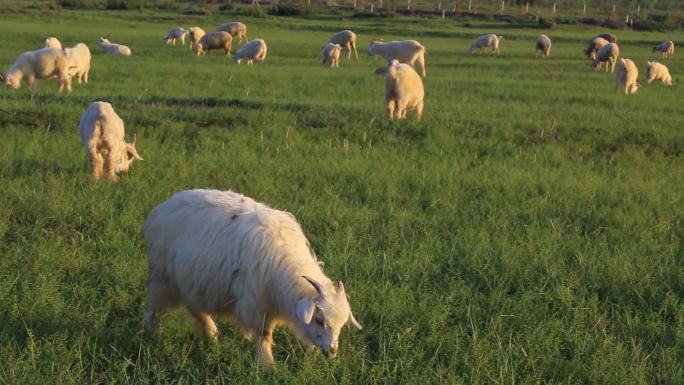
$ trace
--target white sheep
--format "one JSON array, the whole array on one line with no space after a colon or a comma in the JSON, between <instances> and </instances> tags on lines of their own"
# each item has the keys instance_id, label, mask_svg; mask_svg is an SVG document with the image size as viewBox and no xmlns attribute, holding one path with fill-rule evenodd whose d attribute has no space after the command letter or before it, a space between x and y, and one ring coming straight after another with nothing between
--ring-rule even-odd
<instances>
[{"instance_id":1,"label":"white sheep","mask_svg":"<svg viewBox=\"0 0 684 385\"><path fill-rule=\"evenodd\" d=\"M629 95L636 93L641 85L637 82L638 76L638 68L632 60L627 58L621 58L619 61L618 68L616 74L615 83L616 91L623 90L624 94Z\"/></svg>"},{"instance_id":2,"label":"white sheep","mask_svg":"<svg viewBox=\"0 0 684 385\"><path fill-rule=\"evenodd\" d=\"M189 41L189 47L192 49L195 44L205 35L206 35L205 31L199 27L195 26L188 29Z\"/></svg>"},{"instance_id":3,"label":"white sheep","mask_svg":"<svg viewBox=\"0 0 684 385\"><path fill-rule=\"evenodd\" d=\"M500 44L504 37L499 35L493 34L485 34L477 37L473 44L470 46L469 51L472 54L479 52L485 52L489 51L500 55Z\"/></svg>"},{"instance_id":4,"label":"white sheep","mask_svg":"<svg viewBox=\"0 0 684 385\"><path fill-rule=\"evenodd\" d=\"M674 54L674 48L675 50L674 42L670 40L671 41L666 41L658 45L652 47L652 52L660 52L661 54L661 58L672 58Z\"/></svg>"},{"instance_id":5,"label":"white sheep","mask_svg":"<svg viewBox=\"0 0 684 385\"><path fill-rule=\"evenodd\" d=\"M386 67L376 70L376 74L386 74L385 83L385 96L386 108L390 119L403 119L406 115L407 108L416 109L416 119L420 121L424 105L424 89L422 80L413 67L407 64L402 64L395 60Z\"/></svg>"},{"instance_id":6,"label":"white sheep","mask_svg":"<svg viewBox=\"0 0 684 385\"><path fill-rule=\"evenodd\" d=\"M265 60L267 52L267 45L263 39L255 39L250 41L246 44L239 50L233 55L233 60L238 64L240 64L242 60L247 60L247 64L250 65L256 60L259 64Z\"/></svg>"},{"instance_id":7,"label":"white sheep","mask_svg":"<svg viewBox=\"0 0 684 385\"><path fill-rule=\"evenodd\" d=\"M540 55L544 58L548 58L550 56L550 52L552 43L550 38L544 34L539 34L536 39L536 56Z\"/></svg>"},{"instance_id":8,"label":"white sheep","mask_svg":"<svg viewBox=\"0 0 684 385\"><path fill-rule=\"evenodd\" d=\"M671 76L667 67L661 63L648 61L647 66L646 75L648 84L652 83L655 80L661 80L664 85L671 86L672 84L672 80Z\"/></svg>"},{"instance_id":9,"label":"white sheep","mask_svg":"<svg viewBox=\"0 0 684 385\"><path fill-rule=\"evenodd\" d=\"M335 68L339 67L339 59L341 50L341 46L338 44L328 43L323 47L322 58L322 64L329 64L330 67L335 67Z\"/></svg>"},{"instance_id":10,"label":"white sheep","mask_svg":"<svg viewBox=\"0 0 684 385\"><path fill-rule=\"evenodd\" d=\"M180 40L182 47L185 43L185 37L188 31L180 27L175 27L167 32L163 39L167 45L171 43L175 46L176 44L176 39Z\"/></svg>"},{"instance_id":11,"label":"white sheep","mask_svg":"<svg viewBox=\"0 0 684 385\"><path fill-rule=\"evenodd\" d=\"M100 179L104 173L105 178L112 180L117 180L116 172L127 172L130 166L134 160L142 160L136 149L136 135L134 135L132 143L126 143L125 137L124 123L114 110L111 104L106 102L97 101L90 104L83 114L79 122L79 128L81 140L84 147L88 152L92 178L96 180ZM108 157L105 163L103 154Z\"/></svg>"},{"instance_id":12,"label":"white sheep","mask_svg":"<svg viewBox=\"0 0 684 385\"><path fill-rule=\"evenodd\" d=\"M405 63L410 65L417 69L416 64L420 66L422 76L426 78L425 51L425 47L415 40L411 40L384 42L380 40L373 39L370 43L368 50L369 55L373 56L378 55L382 57L390 64L395 60L401 63Z\"/></svg>"},{"instance_id":13,"label":"white sheep","mask_svg":"<svg viewBox=\"0 0 684 385\"><path fill-rule=\"evenodd\" d=\"M617 44L613 43L608 43L602 47L597 51L596 56L592 63L592 67L595 69L600 69L601 63L605 62L606 66L606 71L607 73L610 65L610 72L615 72L615 66L618 60L619 54L619 48Z\"/></svg>"},{"instance_id":14,"label":"white sheep","mask_svg":"<svg viewBox=\"0 0 684 385\"><path fill-rule=\"evenodd\" d=\"M79 84L83 82L88 83L88 77L91 61L91 54L89 48L83 43L78 43L73 47L64 49L64 52L68 59L69 65L69 73L71 77L75 76L78 80Z\"/></svg>"},{"instance_id":15,"label":"white sheep","mask_svg":"<svg viewBox=\"0 0 684 385\"><path fill-rule=\"evenodd\" d=\"M44 48L53 48L62 49L62 45L60 41L55 37L47 37L44 42Z\"/></svg>"},{"instance_id":16,"label":"white sheep","mask_svg":"<svg viewBox=\"0 0 684 385\"><path fill-rule=\"evenodd\" d=\"M244 23L238 22L232 22L226 23L221 25L216 28L216 31L224 31L228 33L233 37L238 37L238 43L242 43L242 42L247 40L247 27Z\"/></svg>"},{"instance_id":17,"label":"white sheep","mask_svg":"<svg viewBox=\"0 0 684 385\"><path fill-rule=\"evenodd\" d=\"M584 52L588 59L594 60L596 57L597 51L604 46L611 42L607 40L600 36L595 36L590 42L587 49Z\"/></svg>"},{"instance_id":18,"label":"white sheep","mask_svg":"<svg viewBox=\"0 0 684 385\"><path fill-rule=\"evenodd\" d=\"M232 36L228 33L224 31L215 31L209 33L205 35L195 44L194 48L194 52L199 56L207 53L212 50L220 49L224 50L226 56L230 55L230 52L232 44Z\"/></svg>"},{"instance_id":19,"label":"white sheep","mask_svg":"<svg viewBox=\"0 0 684 385\"><path fill-rule=\"evenodd\" d=\"M104 50L104 52L108 54L117 55L129 56L133 53L130 48L124 45L113 43L106 38L102 37L97 41L97 45Z\"/></svg>"},{"instance_id":20,"label":"white sheep","mask_svg":"<svg viewBox=\"0 0 684 385\"><path fill-rule=\"evenodd\" d=\"M52 48L44 48L33 51L28 51L21 54L10 68L4 75L0 75L0 79L9 89L19 89L21 85L21 81L25 78L29 87L34 88L36 79L50 79L57 78L59 81L59 92L66 91L71 93L71 77L69 74L69 62L67 57L62 49Z\"/></svg>"},{"instance_id":21,"label":"white sheep","mask_svg":"<svg viewBox=\"0 0 684 385\"><path fill-rule=\"evenodd\" d=\"M197 189L179 192L152 210L143 227L149 253L149 269L147 283L147 309L142 323L149 329L157 332L157 317L167 310L183 303L193 317L196 332L215 339L218 331L212 317L226 318L239 328L248 339L256 339L256 351L260 364L274 365L272 350L274 329L282 324L288 326L303 344L311 348L317 347L329 357L335 357L338 351L338 337L343 326L347 324L362 329L353 316L342 281L336 286L323 272L299 224L291 213L274 209L235 192Z\"/></svg>"},{"instance_id":22,"label":"white sheep","mask_svg":"<svg viewBox=\"0 0 684 385\"><path fill-rule=\"evenodd\" d=\"M336 44L340 45L343 48L347 48L349 52L348 53L348 58L350 61L352 50L353 50L356 60L358 60L358 56L357 52L356 45L357 38L355 33L349 30L343 30L336 33L330 38L329 43Z\"/></svg>"}]
</instances>

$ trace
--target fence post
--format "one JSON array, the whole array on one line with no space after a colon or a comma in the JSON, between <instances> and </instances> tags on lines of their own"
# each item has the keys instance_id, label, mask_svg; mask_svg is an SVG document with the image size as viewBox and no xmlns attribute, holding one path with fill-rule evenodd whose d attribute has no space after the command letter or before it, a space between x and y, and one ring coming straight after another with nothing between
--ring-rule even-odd
<instances>
[{"instance_id":1,"label":"fence post","mask_svg":"<svg viewBox=\"0 0 684 385\"><path fill-rule=\"evenodd\" d=\"M637 9L636 13L637 17L639 16L640 12L640 6L641 5L637 4Z\"/></svg>"},{"instance_id":2,"label":"fence post","mask_svg":"<svg viewBox=\"0 0 684 385\"><path fill-rule=\"evenodd\" d=\"M525 4L525 13L528 14L529 12L529 2L528 0Z\"/></svg>"},{"instance_id":3,"label":"fence post","mask_svg":"<svg viewBox=\"0 0 684 385\"><path fill-rule=\"evenodd\" d=\"M552 13L555 17L556 9L556 4L554 1L553 5L553 9Z\"/></svg>"},{"instance_id":4,"label":"fence post","mask_svg":"<svg viewBox=\"0 0 684 385\"><path fill-rule=\"evenodd\" d=\"M374 3L371 4L370 12L373 13L374 11Z\"/></svg>"},{"instance_id":5,"label":"fence post","mask_svg":"<svg viewBox=\"0 0 684 385\"><path fill-rule=\"evenodd\" d=\"M503 13L505 8L505 0L502 0L501 3L500 11Z\"/></svg>"},{"instance_id":6,"label":"fence post","mask_svg":"<svg viewBox=\"0 0 684 385\"><path fill-rule=\"evenodd\" d=\"M585 16L586 14L586 3L583 4L582 16Z\"/></svg>"},{"instance_id":7,"label":"fence post","mask_svg":"<svg viewBox=\"0 0 684 385\"><path fill-rule=\"evenodd\" d=\"M410 7L410 1L412 0L407 0L407 10L408 10L412 9Z\"/></svg>"},{"instance_id":8,"label":"fence post","mask_svg":"<svg viewBox=\"0 0 684 385\"><path fill-rule=\"evenodd\" d=\"M471 11L471 6L472 0L469 0L468 5L468 11Z\"/></svg>"},{"instance_id":9,"label":"fence post","mask_svg":"<svg viewBox=\"0 0 684 385\"><path fill-rule=\"evenodd\" d=\"M442 9L442 5L441 0L438 4L438 10L441 10Z\"/></svg>"},{"instance_id":10,"label":"fence post","mask_svg":"<svg viewBox=\"0 0 684 385\"><path fill-rule=\"evenodd\" d=\"M444 21L445 17L445 10L442 10L442 18Z\"/></svg>"}]
</instances>

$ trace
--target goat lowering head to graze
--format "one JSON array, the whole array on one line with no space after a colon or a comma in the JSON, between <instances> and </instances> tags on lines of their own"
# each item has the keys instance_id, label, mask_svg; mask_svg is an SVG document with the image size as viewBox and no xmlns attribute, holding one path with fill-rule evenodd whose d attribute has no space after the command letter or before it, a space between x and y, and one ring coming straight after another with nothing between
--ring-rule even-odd
<instances>
[{"instance_id":1,"label":"goat lowering head to graze","mask_svg":"<svg viewBox=\"0 0 684 385\"><path fill-rule=\"evenodd\" d=\"M410 65L416 69L416 71L421 71L421 76L426 77L425 52L425 47L417 41L413 40L395 41L387 42L377 39L372 39L368 48L368 54L372 56L378 55L382 57L390 64L395 60L401 63L405 63Z\"/></svg>"},{"instance_id":2,"label":"goat lowering head to graze","mask_svg":"<svg viewBox=\"0 0 684 385\"><path fill-rule=\"evenodd\" d=\"M131 143L126 143L123 120L117 115L110 103L98 101L90 104L83 114L79 122L79 130L82 143L84 147L88 152L92 175L96 181L104 175L109 180L117 180L116 173L122 172L127 173L134 160L143 160L136 150L137 138L135 134ZM107 157L106 162L103 156Z\"/></svg>"},{"instance_id":3,"label":"goat lowering head to graze","mask_svg":"<svg viewBox=\"0 0 684 385\"><path fill-rule=\"evenodd\" d=\"M36 79L48 79L57 78L59 81L59 92L66 91L71 93L71 81L69 61L65 53L62 49L52 48L44 48L33 51L28 51L23 53L18 57L10 68L0 79L6 87L15 90L20 88L22 80L25 78L30 88L34 88Z\"/></svg>"},{"instance_id":4,"label":"goat lowering head to graze","mask_svg":"<svg viewBox=\"0 0 684 385\"><path fill-rule=\"evenodd\" d=\"M351 311L344 286L340 281L337 286L325 275L297 221L292 214L274 209L235 192L197 189L179 192L155 208L148 217L143 228L149 252L149 269L147 283L147 310L144 317L144 324L148 329L157 330L157 317L165 311L183 303L194 319L196 332L216 339L217 329L212 317L224 317L240 328L247 338L256 340L256 353L261 364L274 365L272 350L274 329L280 325L288 326L305 346L318 348L329 357L336 357L340 331L345 324L361 329Z\"/></svg>"}]
</instances>

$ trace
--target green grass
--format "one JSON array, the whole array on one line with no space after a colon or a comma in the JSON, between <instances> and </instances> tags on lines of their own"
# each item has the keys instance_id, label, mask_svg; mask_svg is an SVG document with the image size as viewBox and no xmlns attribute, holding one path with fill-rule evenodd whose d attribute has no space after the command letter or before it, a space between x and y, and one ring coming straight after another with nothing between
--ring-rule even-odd
<instances>
[{"instance_id":1,"label":"green grass","mask_svg":"<svg viewBox=\"0 0 684 385\"><path fill-rule=\"evenodd\" d=\"M593 73L581 53L587 40L601 30L576 26L545 31L555 42L550 60L534 59L534 36L542 31L482 23L468 28L442 20L310 18L243 18L251 38L265 38L270 52L263 66L236 65L217 53L197 59L185 48L164 46L160 38L170 27L199 25L208 30L236 16L193 17L160 12L18 11L3 8L0 12L0 68L6 69L21 52L40 47L45 36L56 35L68 46L84 40L94 52L89 85L75 85L72 95L58 95L55 81L40 81L37 90L0 91L0 384L330 383L363 384L676 384L684 383L683 146L684 62L679 54L667 62L675 79L674 86L648 85L629 98L614 92L612 74ZM306 352L286 329L276 335L277 372L261 371L255 361L252 344L224 321L216 344L193 338L190 317L182 310L164 316L159 339L143 334L140 322L145 304L146 255L141 226L150 210L179 190L198 187L232 189L297 215L330 277L344 281L357 319L365 326L363 331L343 330L338 359ZM389 122L384 113L383 79L372 72L383 63L364 54L371 36L391 39L416 38L428 48L424 121ZM136 132L142 160L119 183L92 182L77 130L79 116L93 100L109 100L126 123L129 136ZM350 27L358 33L362 59L332 70L319 65L320 48L333 31ZM644 71L652 43L664 40L684 41L683 33L663 34L620 31L621 50ZM475 35L497 30L505 36L500 57L470 56L466 51ZM106 34L133 49L131 58L105 56L97 50L95 39Z\"/></svg>"}]
</instances>

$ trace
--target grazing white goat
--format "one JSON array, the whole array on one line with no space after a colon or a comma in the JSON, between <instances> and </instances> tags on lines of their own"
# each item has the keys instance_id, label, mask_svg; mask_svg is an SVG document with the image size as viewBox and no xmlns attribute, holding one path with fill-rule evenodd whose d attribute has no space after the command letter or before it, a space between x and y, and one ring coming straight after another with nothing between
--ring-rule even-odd
<instances>
[{"instance_id":1,"label":"grazing white goat","mask_svg":"<svg viewBox=\"0 0 684 385\"><path fill-rule=\"evenodd\" d=\"M106 38L102 37L98 40L97 45L104 50L104 52L108 54L117 55L129 56L133 53L130 48L124 45L113 43Z\"/></svg>"},{"instance_id":2,"label":"grazing white goat","mask_svg":"<svg viewBox=\"0 0 684 385\"><path fill-rule=\"evenodd\" d=\"M280 325L287 325L305 346L318 348L329 357L335 357L338 350L338 337L343 326L347 324L362 329L353 316L342 282L336 286L323 272L299 224L291 213L274 209L235 192L197 189L179 192L152 210L143 227L150 257L147 284L147 310L144 316L144 324L149 329L157 331L157 317L166 310L184 303L194 320L196 331L216 339L217 329L212 317L224 317L240 328L247 338L256 340L256 356L262 364L274 365L272 350L274 329Z\"/></svg>"},{"instance_id":3,"label":"grazing white goat","mask_svg":"<svg viewBox=\"0 0 684 385\"><path fill-rule=\"evenodd\" d=\"M242 60L246 60L248 65L252 65L255 60L259 63L263 62L265 60L267 53L267 45L263 39L255 39L250 41L246 44L239 50L233 55L233 60L238 64L240 64Z\"/></svg>"},{"instance_id":4,"label":"grazing white goat","mask_svg":"<svg viewBox=\"0 0 684 385\"><path fill-rule=\"evenodd\" d=\"M649 84L656 80L661 80L664 85L671 86L672 84L672 80L671 76L667 67L661 63L648 61L648 64L646 72L647 82Z\"/></svg>"},{"instance_id":5,"label":"grazing white goat","mask_svg":"<svg viewBox=\"0 0 684 385\"><path fill-rule=\"evenodd\" d=\"M425 48L417 41L411 40L384 42L380 40L373 39L370 43L368 50L369 55L373 56L378 55L382 57L390 64L395 60L401 63L405 63L413 66L416 70L420 69L422 76L426 78L425 53ZM416 68L416 64L419 65L420 68Z\"/></svg>"},{"instance_id":6,"label":"grazing white goat","mask_svg":"<svg viewBox=\"0 0 684 385\"><path fill-rule=\"evenodd\" d=\"M390 119L402 119L406 117L406 112L408 108L415 109L417 121L421 119L422 112L423 108L424 90L422 79L410 65L406 64L400 64L396 59L386 67L376 70L376 74L386 74L385 85L385 96L386 108Z\"/></svg>"},{"instance_id":7,"label":"grazing white goat","mask_svg":"<svg viewBox=\"0 0 684 385\"><path fill-rule=\"evenodd\" d=\"M604 39L609 42L617 44L618 42L616 35L609 33L602 33L604 34L600 34L593 37L592 40L596 38L600 38Z\"/></svg>"},{"instance_id":8,"label":"grazing white goat","mask_svg":"<svg viewBox=\"0 0 684 385\"><path fill-rule=\"evenodd\" d=\"M352 50L353 50L356 60L358 60L358 56L357 52L356 45L357 38L355 33L349 30L343 30L336 33L330 38L329 43L336 44L340 45L343 48L347 48L349 52L348 53L348 58L350 61Z\"/></svg>"},{"instance_id":9,"label":"grazing white goat","mask_svg":"<svg viewBox=\"0 0 684 385\"><path fill-rule=\"evenodd\" d=\"M163 39L165 40L166 44L172 43L175 47L176 43L176 39L180 40L182 46L184 46L185 42L185 37L188 31L180 27L175 27L167 32Z\"/></svg>"},{"instance_id":10,"label":"grazing white goat","mask_svg":"<svg viewBox=\"0 0 684 385\"><path fill-rule=\"evenodd\" d=\"M477 37L473 44L470 46L469 51L472 54L479 52L485 52L489 51L493 53L500 54L500 44L504 37L499 35L493 34L485 34Z\"/></svg>"},{"instance_id":11,"label":"grazing white goat","mask_svg":"<svg viewBox=\"0 0 684 385\"><path fill-rule=\"evenodd\" d=\"M55 37L49 37L45 39L44 44L44 48L53 48L62 49L62 45L60 41Z\"/></svg>"},{"instance_id":12,"label":"grazing white goat","mask_svg":"<svg viewBox=\"0 0 684 385\"><path fill-rule=\"evenodd\" d=\"M207 53L212 50L223 49L227 57L230 53L232 42L232 36L228 33L224 31L215 31L205 35L195 44L194 48L194 52L199 56Z\"/></svg>"},{"instance_id":13,"label":"grazing white goat","mask_svg":"<svg viewBox=\"0 0 684 385\"><path fill-rule=\"evenodd\" d=\"M641 85L637 82L638 76L638 68L632 60L627 58L621 58L619 61L618 68L616 74L615 83L616 91L623 90L625 95L630 95L636 93Z\"/></svg>"},{"instance_id":14,"label":"grazing white goat","mask_svg":"<svg viewBox=\"0 0 684 385\"><path fill-rule=\"evenodd\" d=\"M548 36L544 34L539 34L536 39L536 56L540 55L544 58L548 58L550 56L551 44L552 46L551 40Z\"/></svg>"},{"instance_id":15,"label":"grazing white goat","mask_svg":"<svg viewBox=\"0 0 684 385\"><path fill-rule=\"evenodd\" d=\"M600 48L596 54L596 56L592 63L592 67L595 69L600 69L601 63L605 62L606 66L606 71L607 73L610 65L610 72L615 72L615 66L618 60L619 54L619 47L614 43L609 43L604 46Z\"/></svg>"},{"instance_id":16,"label":"grazing white goat","mask_svg":"<svg viewBox=\"0 0 684 385\"><path fill-rule=\"evenodd\" d=\"M189 41L189 47L192 49L195 44L205 35L206 35L205 31L199 27L195 26L188 29Z\"/></svg>"},{"instance_id":17,"label":"grazing white goat","mask_svg":"<svg viewBox=\"0 0 684 385\"><path fill-rule=\"evenodd\" d=\"M610 43L609 41L599 36L592 38L587 48L584 52L588 59L594 60L596 57L597 51L604 46Z\"/></svg>"},{"instance_id":18,"label":"grazing white goat","mask_svg":"<svg viewBox=\"0 0 684 385\"><path fill-rule=\"evenodd\" d=\"M21 54L10 68L4 75L0 75L0 80L7 87L11 89L19 89L21 85L21 81L25 78L29 87L34 88L36 79L50 79L57 78L59 81L59 92L66 91L71 93L71 77L69 74L69 62L67 57L62 49L52 48L43 48L33 51L28 51Z\"/></svg>"},{"instance_id":19,"label":"grazing white goat","mask_svg":"<svg viewBox=\"0 0 684 385\"><path fill-rule=\"evenodd\" d=\"M127 172L134 159L142 160L136 149L136 135L134 135L132 143L126 143L125 137L124 123L114 110L111 104L106 102L97 101L90 104L83 114L79 122L79 128L81 140L84 147L88 152L92 178L98 181L103 175L103 167L105 179L117 180L116 172ZM103 154L108 155L105 163Z\"/></svg>"},{"instance_id":20,"label":"grazing white goat","mask_svg":"<svg viewBox=\"0 0 684 385\"><path fill-rule=\"evenodd\" d=\"M329 64L330 67L335 67L335 68L339 67L339 59L341 50L341 46L338 44L329 43L323 47L322 58L322 64Z\"/></svg>"},{"instance_id":21,"label":"grazing white goat","mask_svg":"<svg viewBox=\"0 0 684 385\"><path fill-rule=\"evenodd\" d=\"M88 77L91 61L91 54L89 48L83 43L78 43L73 47L64 49L64 52L67 57L69 64L69 74L73 77L75 76L78 80L79 84L83 82L88 83Z\"/></svg>"},{"instance_id":22,"label":"grazing white goat","mask_svg":"<svg viewBox=\"0 0 684 385\"><path fill-rule=\"evenodd\" d=\"M232 22L226 23L221 25L216 28L216 31L224 31L228 33L233 37L238 37L238 43L242 43L242 42L247 40L247 26L240 22Z\"/></svg>"},{"instance_id":23,"label":"grazing white goat","mask_svg":"<svg viewBox=\"0 0 684 385\"><path fill-rule=\"evenodd\" d=\"M674 54L674 48L675 50L674 42L670 40L671 41L666 41L658 45L652 47L652 52L660 52L661 54L661 58L672 58Z\"/></svg>"}]
</instances>

